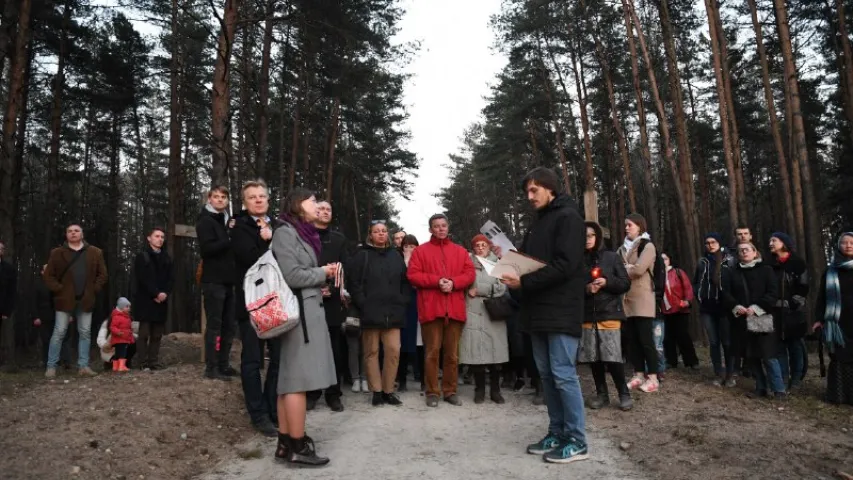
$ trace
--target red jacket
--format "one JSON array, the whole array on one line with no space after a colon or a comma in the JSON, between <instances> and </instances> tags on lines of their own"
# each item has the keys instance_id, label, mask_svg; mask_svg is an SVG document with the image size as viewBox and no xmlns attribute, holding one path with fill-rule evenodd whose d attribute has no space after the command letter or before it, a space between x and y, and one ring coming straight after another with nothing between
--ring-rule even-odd
<instances>
[{"instance_id":1,"label":"red jacket","mask_svg":"<svg viewBox=\"0 0 853 480\"><path fill-rule=\"evenodd\" d=\"M684 270L673 268L667 272L667 279L666 288L664 294L666 301L661 303L661 310L664 315L675 314L689 311L689 307L681 307L681 300L691 302L694 297L692 285ZM669 308L666 307L668 302Z\"/></svg>"},{"instance_id":2,"label":"red jacket","mask_svg":"<svg viewBox=\"0 0 853 480\"><path fill-rule=\"evenodd\" d=\"M447 318L464 322L467 318L466 312L465 291L475 282L476 274L472 261L467 251L462 247L446 239L442 240L432 237L430 241L416 248L412 254L408 267L407 275L410 283L418 289L417 300L418 318L422 324L441 318ZM454 286L452 292L445 294L440 291L438 281L442 278L450 279Z\"/></svg>"},{"instance_id":3,"label":"red jacket","mask_svg":"<svg viewBox=\"0 0 853 480\"><path fill-rule=\"evenodd\" d=\"M111 345L124 344L130 344L135 343L132 328L131 319L128 313L122 311L117 309L114 309L111 315L110 325Z\"/></svg>"}]
</instances>

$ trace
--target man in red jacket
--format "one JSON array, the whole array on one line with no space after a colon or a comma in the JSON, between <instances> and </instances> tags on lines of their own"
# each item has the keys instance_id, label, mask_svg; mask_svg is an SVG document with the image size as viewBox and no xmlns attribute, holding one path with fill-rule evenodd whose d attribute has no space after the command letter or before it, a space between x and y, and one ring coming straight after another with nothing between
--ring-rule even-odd
<instances>
[{"instance_id":1,"label":"man in red jacket","mask_svg":"<svg viewBox=\"0 0 853 480\"><path fill-rule=\"evenodd\" d=\"M466 317L465 290L475 282L475 270L471 259L466 249L449 241L449 222L444 214L436 214L429 219L431 240L415 249L408 266L408 276L410 283L418 289L417 298L418 315L426 351L424 379L426 384L426 404L430 407L437 407L439 394L443 393L445 402L458 406L462 404L457 395L458 359L458 346ZM444 351L442 386L439 391L438 376L439 356L443 347Z\"/></svg>"}]
</instances>

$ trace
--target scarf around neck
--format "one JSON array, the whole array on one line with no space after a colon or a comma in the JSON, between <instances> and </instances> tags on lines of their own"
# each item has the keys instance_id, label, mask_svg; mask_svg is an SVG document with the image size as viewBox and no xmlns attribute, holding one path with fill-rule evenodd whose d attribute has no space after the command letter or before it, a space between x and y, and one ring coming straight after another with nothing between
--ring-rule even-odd
<instances>
[{"instance_id":1,"label":"scarf around neck","mask_svg":"<svg viewBox=\"0 0 853 480\"><path fill-rule=\"evenodd\" d=\"M763 261L757 257L756 259L752 261L745 264L741 262L739 262L740 267L742 268L749 269L753 268Z\"/></svg>"},{"instance_id":2,"label":"scarf around neck","mask_svg":"<svg viewBox=\"0 0 853 480\"><path fill-rule=\"evenodd\" d=\"M206 210L211 213L216 214L222 213L224 216L224 224L227 226L230 219L230 215L227 211L223 211L221 212L217 210L209 203L208 202L205 206Z\"/></svg>"},{"instance_id":3,"label":"scarf around neck","mask_svg":"<svg viewBox=\"0 0 853 480\"><path fill-rule=\"evenodd\" d=\"M630 240L626 235L623 245L625 249L626 254L631 251L634 247L640 240L645 239L651 242L651 238L647 232L639 236L635 240Z\"/></svg>"},{"instance_id":4,"label":"scarf around neck","mask_svg":"<svg viewBox=\"0 0 853 480\"><path fill-rule=\"evenodd\" d=\"M826 272L826 301L824 317L824 328L823 334L824 340L830 352L834 352L835 347L845 347L845 342L843 333L838 323L840 318L842 306L841 303L841 292L838 274L839 270L853 270L853 259L845 257L840 253L840 243L842 238L846 236L853 236L853 232L846 232L839 237L839 244Z\"/></svg>"},{"instance_id":5,"label":"scarf around neck","mask_svg":"<svg viewBox=\"0 0 853 480\"><path fill-rule=\"evenodd\" d=\"M296 218L289 214L282 214L280 217L281 220L287 222L295 228L300 238L311 246L316 255L318 263L320 261L321 243L318 229L312 223L304 222L300 218Z\"/></svg>"}]
</instances>

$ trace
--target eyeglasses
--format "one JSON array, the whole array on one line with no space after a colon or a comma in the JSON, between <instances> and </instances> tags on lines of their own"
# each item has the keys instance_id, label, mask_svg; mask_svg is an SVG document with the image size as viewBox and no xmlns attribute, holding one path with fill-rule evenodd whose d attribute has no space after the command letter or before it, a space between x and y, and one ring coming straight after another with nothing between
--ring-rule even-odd
<instances>
[{"instance_id":1,"label":"eyeglasses","mask_svg":"<svg viewBox=\"0 0 853 480\"><path fill-rule=\"evenodd\" d=\"M753 248L749 247L745 247L743 248L738 248L738 252L749 252L753 251Z\"/></svg>"},{"instance_id":2,"label":"eyeglasses","mask_svg":"<svg viewBox=\"0 0 853 480\"><path fill-rule=\"evenodd\" d=\"M371 226L379 224L385 224L388 222L384 219L379 219L375 220L371 220L370 223Z\"/></svg>"}]
</instances>

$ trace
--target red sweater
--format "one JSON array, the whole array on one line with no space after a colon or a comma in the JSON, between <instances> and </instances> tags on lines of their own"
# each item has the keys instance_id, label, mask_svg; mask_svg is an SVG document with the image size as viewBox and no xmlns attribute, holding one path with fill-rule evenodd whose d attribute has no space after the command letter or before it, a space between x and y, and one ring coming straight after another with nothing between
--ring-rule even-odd
<instances>
[{"instance_id":1,"label":"red sweater","mask_svg":"<svg viewBox=\"0 0 853 480\"><path fill-rule=\"evenodd\" d=\"M410 283L418 289L417 298L418 317L422 324L441 318L447 318L459 321L467 320L465 298L465 291L475 282L476 274L472 261L467 251L462 247L446 239L442 240L432 237L430 241L416 248L412 254L408 267L407 275ZM453 291L446 294L439 289L439 281L442 277L453 281Z\"/></svg>"},{"instance_id":2,"label":"red sweater","mask_svg":"<svg viewBox=\"0 0 853 480\"><path fill-rule=\"evenodd\" d=\"M110 325L111 343L112 345L123 344L130 344L135 343L132 328L131 319L128 313L122 311L117 309L114 309L111 315Z\"/></svg>"},{"instance_id":3,"label":"red sweater","mask_svg":"<svg viewBox=\"0 0 853 480\"><path fill-rule=\"evenodd\" d=\"M681 307L681 300L691 302L694 297L692 285L684 270L673 268L667 272L667 282L665 292L666 301L661 303L661 310L664 315L675 314L689 311L689 308ZM671 306L667 309L667 303Z\"/></svg>"}]
</instances>

